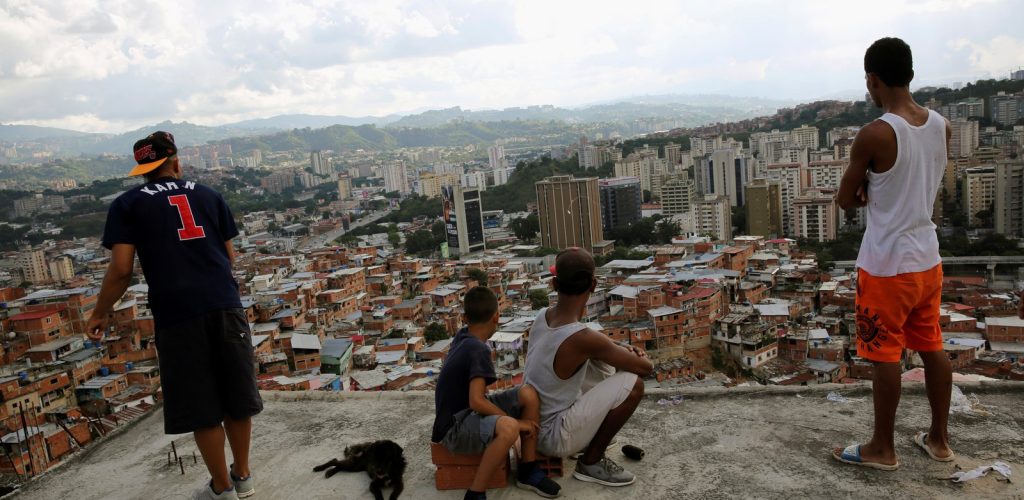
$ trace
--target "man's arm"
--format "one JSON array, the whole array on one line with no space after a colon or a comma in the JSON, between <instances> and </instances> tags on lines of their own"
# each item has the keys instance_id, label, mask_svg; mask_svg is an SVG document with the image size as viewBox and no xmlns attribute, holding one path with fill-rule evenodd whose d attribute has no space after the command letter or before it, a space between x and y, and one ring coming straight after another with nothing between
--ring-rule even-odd
<instances>
[{"instance_id":1,"label":"man's arm","mask_svg":"<svg viewBox=\"0 0 1024 500\"><path fill-rule=\"evenodd\" d=\"M113 244L111 259L101 287L97 303L88 322L86 333L92 340L101 340L108 321L108 316L115 302L122 297L130 283L133 273L135 250L134 244Z\"/></svg>"},{"instance_id":2,"label":"man's arm","mask_svg":"<svg viewBox=\"0 0 1024 500\"><path fill-rule=\"evenodd\" d=\"M867 195L866 191L867 171L872 164L880 136L879 122L875 121L863 127L855 137L851 148L849 165L843 175L836 199L841 208L846 209L864 207L867 203Z\"/></svg>"},{"instance_id":3,"label":"man's arm","mask_svg":"<svg viewBox=\"0 0 1024 500\"><path fill-rule=\"evenodd\" d=\"M235 262L236 253L233 247L232 241L227 239L224 243L227 253L231 267L233 267Z\"/></svg>"},{"instance_id":4,"label":"man's arm","mask_svg":"<svg viewBox=\"0 0 1024 500\"><path fill-rule=\"evenodd\" d=\"M643 351L632 347L626 347L616 344L606 337L590 329L587 329L573 336L576 341L575 347L589 359L602 361L619 370L636 374L642 378L652 376L654 368L653 364Z\"/></svg>"},{"instance_id":5,"label":"man's arm","mask_svg":"<svg viewBox=\"0 0 1024 500\"><path fill-rule=\"evenodd\" d=\"M508 415L486 398L486 380L482 377L477 377L470 380L469 395L469 399L470 409L482 415L487 416L493 415L502 416Z\"/></svg>"}]
</instances>

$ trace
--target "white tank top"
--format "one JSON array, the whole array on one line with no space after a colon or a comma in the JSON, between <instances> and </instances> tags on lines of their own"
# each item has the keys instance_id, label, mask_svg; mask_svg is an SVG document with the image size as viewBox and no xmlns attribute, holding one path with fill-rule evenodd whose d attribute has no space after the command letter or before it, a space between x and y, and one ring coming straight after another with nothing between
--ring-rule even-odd
<instances>
[{"instance_id":1,"label":"white tank top","mask_svg":"<svg viewBox=\"0 0 1024 500\"><path fill-rule=\"evenodd\" d=\"M547 307L540 311L531 327L523 383L530 384L538 393L540 401L540 424L542 428L551 428L552 421L573 404L580 395L589 360L575 373L568 379L562 381L554 371L554 358L561 344L572 335L586 328L584 324L576 322L552 328L546 322Z\"/></svg>"},{"instance_id":2,"label":"white tank top","mask_svg":"<svg viewBox=\"0 0 1024 500\"><path fill-rule=\"evenodd\" d=\"M897 156L892 169L882 173L867 172L868 185L867 226L859 251L857 266L875 276L894 276L898 274L926 271L941 263L935 225L931 219L935 200L940 186L946 163L946 122L936 111L930 110L927 121L922 126L913 126L897 114L887 113L880 118L893 128L897 142Z\"/></svg>"}]
</instances>

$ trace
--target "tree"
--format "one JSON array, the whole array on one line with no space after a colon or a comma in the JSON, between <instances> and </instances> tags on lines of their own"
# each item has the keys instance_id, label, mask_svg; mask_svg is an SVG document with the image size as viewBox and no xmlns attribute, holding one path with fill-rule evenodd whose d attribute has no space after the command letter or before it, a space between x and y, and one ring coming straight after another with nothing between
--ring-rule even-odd
<instances>
[{"instance_id":1,"label":"tree","mask_svg":"<svg viewBox=\"0 0 1024 500\"><path fill-rule=\"evenodd\" d=\"M393 224L389 224L387 231L388 235L387 237L389 242L393 247L397 248L401 240L398 229L397 225L392 223Z\"/></svg>"},{"instance_id":2,"label":"tree","mask_svg":"<svg viewBox=\"0 0 1024 500\"><path fill-rule=\"evenodd\" d=\"M657 238L659 243L666 244L671 243L672 238L678 236L682 231L679 223L670 218L666 218L658 221L656 225L657 231Z\"/></svg>"},{"instance_id":3,"label":"tree","mask_svg":"<svg viewBox=\"0 0 1024 500\"><path fill-rule=\"evenodd\" d=\"M424 334L425 340L430 343L431 343L446 339L450 337L445 326L436 322L431 322L425 329Z\"/></svg>"},{"instance_id":4,"label":"tree","mask_svg":"<svg viewBox=\"0 0 1024 500\"><path fill-rule=\"evenodd\" d=\"M416 254L421 253L427 253L434 250L439 243L434 236L431 231L421 229L414 232L406 237L405 246L407 252Z\"/></svg>"},{"instance_id":5,"label":"tree","mask_svg":"<svg viewBox=\"0 0 1024 500\"><path fill-rule=\"evenodd\" d=\"M536 236L539 231L539 217L535 214L531 214L524 218L519 218L513 219L510 223L510 227L517 238L524 241L532 241Z\"/></svg>"},{"instance_id":6,"label":"tree","mask_svg":"<svg viewBox=\"0 0 1024 500\"><path fill-rule=\"evenodd\" d=\"M534 289L529 291L528 297L530 301L532 309L539 309L545 307L549 305L548 295L546 290L540 289Z\"/></svg>"},{"instance_id":7,"label":"tree","mask_svg":"<svg viewBox=\"0 0 1024 500\"><path fill-rule=\"evenodd\" d=\"M486 272L482 269L476 267L472 267L466 269L465 273L467 277L474 280L478 282L480 286L488 286L488 276Z\"/></svg>"},{"instance_id":8,"label":"tree","mask_svg":"<svg viewBox=\"0 0 1024 500\"><path fill-rule=\"evenodd\" d=\"M732 212L731 223L733 227L737 228L737 232L734 234L744 234L747 229L746 216L746 207L732 207Z\"/></svg>"},{"instance_id":9,"label":"tree","mask_svg":"<svg viewBox=\"0 0 1024 500\"><path fill-rule=\"evenodd\" d=\"M652 199L652 194L650 190L643 190L642 195L642 199L644 203L649 203Z\"/></svg>"}]
</instances>

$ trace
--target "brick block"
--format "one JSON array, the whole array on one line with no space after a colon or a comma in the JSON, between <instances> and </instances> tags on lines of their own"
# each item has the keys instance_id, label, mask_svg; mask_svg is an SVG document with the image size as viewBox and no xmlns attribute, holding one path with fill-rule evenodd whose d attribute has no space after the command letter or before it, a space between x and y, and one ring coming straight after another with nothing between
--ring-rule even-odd
<instances>
[{"instance_id":1,"label":"brick block","mask_svg":"<svg viewBox=\"0 0 1024 500\"><path fill-rule=\"evenodd\" d=\"M438 490L463 489L468 489L472 483L477 471L482 455L457 455L451 453L441 445L436 443L431 443L431 459L437 468L435 472L435 485ZM511 461L507 456L506 460L502 463L489 480L487 485L488 489L507 487Z\"/></svg>"},{"instance_id":2,"label":"brick block","mask_svg":"<svg viewBox=\"0 0 1024 500\"><path fill-rule=\"evenodd\" d=\"M549 478L556 477L563 477L564 472L563 461L562 457L549 457L539 454L538 455L538 466L546 473Z\"/></svg>"}]
</instances>

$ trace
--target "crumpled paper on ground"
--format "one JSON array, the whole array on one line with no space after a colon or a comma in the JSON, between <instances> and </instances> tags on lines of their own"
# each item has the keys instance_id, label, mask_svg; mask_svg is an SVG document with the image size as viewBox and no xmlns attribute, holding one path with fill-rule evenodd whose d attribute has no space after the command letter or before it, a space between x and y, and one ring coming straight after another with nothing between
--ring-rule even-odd
<instances>
[{"instance_id":1,"label":"crumpled paper on ground","mask_svg":"<svg viewBox=\"0 0 1024 500\"><path fill-rule=\"evenodd\" d=\"M674 406L682 403L684 399L682 395L675 395L670 398L666 399L661 399L656 403L663 406L673 405Z\"/></svg>"},{"instance_id":2,"label":"crumpled paper on ground","mask_svg":"<svg viewBox=\"0 0 1024 500\"><path fill-rule=\"evenodd\" d=\"M985 405L981 404L979 398L973 394L969 396L965 395L958 386L954 385L952 389L950 405L950 414L962 414L972 416L990 416L990 412L985 409Z\"/></svg>"},{"instance_id":3,"label":"crumpled paper on ground","mask_svg":"<svg viewBox=\"0 0 1024 500\"><path fill-rule=\"evenodd\" d=\"M980 466L974 469L967 471L955 471L946 479L950 479L954 482L960 483L980 478L985 476L991 471L996 471L1009 481L1012 473L1010 466L1006 463L998 460L991 465L985 466Z\"/></svg>"},{"instance_id":4,"label":"crumpled paper on ground","mask_svg":"<svg viewBox=\"0 0 1024 500\"><path fill-rule=\"evenodd\" d=\"M864 398L850 398L846 397L835 391L832 391L827 394L826 398L830 401L839 403L862 402L864 401Z\"/></svg>"}]
</instances>

